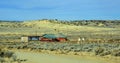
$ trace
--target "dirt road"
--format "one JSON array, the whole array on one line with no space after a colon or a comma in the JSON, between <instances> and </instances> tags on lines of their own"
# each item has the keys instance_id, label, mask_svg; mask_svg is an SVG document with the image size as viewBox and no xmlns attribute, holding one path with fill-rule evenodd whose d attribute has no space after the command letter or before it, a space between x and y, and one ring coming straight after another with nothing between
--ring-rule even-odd
<instances>
[{"instance_id":1,"label":"dirt road","mask_svg":"<svg viewBox=\"0 0 120 63\"><path fill-rule=\"evenodd\" d=\"M91 58L93 57L89 58L91 57L78 56L66 55L60 55L46 54L34 52L27 52L21 51L17 51L16 53L18 57L18 58L27 59L27 61L22 63L109 63L111 62L104 61L97 58Z\"/></svg>"}]
</instances>

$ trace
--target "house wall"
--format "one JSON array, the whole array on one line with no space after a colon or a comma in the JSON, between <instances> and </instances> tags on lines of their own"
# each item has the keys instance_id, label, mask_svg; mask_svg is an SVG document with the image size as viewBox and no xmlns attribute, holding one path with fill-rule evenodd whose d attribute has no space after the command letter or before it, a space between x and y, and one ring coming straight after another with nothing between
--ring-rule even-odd
<instances>
[{"instance_id":1,"label":"house wall","mask_svg":"<svg viewBox=\"0 0 120 63\"><path fill-rule=\"evenodd\" d=\"M36 41L40 40L40 36L28 36L28 40L31 41Z\"/></svg>"},{"instance_id":2,"label":"house wall","mask_svg":"<svg viewBox=\"0 0 120 63\"><path fill-rule=\"evenodd\" d=\"M62 42L67 41L65 38L57 38L58 41Z\"/></svg>"},{"instance_id":3,"label":"house wall","mask_svg":"<svg viewBox=\"0 0 120 63\"><path fill-rule=\"evenodd\" d=\"M21 37L21 42L28 42L28 37Z\"/></svg>"}]
</instances>

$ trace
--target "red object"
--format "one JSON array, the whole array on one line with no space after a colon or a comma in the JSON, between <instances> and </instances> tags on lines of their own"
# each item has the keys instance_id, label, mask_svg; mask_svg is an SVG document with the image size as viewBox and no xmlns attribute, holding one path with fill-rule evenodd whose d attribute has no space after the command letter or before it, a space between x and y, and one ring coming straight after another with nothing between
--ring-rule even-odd
<instances>
[{"instance_id":1,"label":"red object","mask_svg":"<svg viewBox=\"0 0 120 63\"><path fill-rule=\"evenodd\" d=\"M53 42L55 41L60 42L68 41L66 40L68 39L64 38L59 37L61 38L51 39L42 37L41 39L40 37L40 41L44 41Z\"/></svg>"},{"instance_id":2,"label":"red object","mask_svg":"<svg viewBox=\"0 0 120 63\"><path fill-rule=\"evenodd\" d=\"M40 41L49 41L50 42L54 40L46 38L45 38L41 38Z\"/></svg>"},{"instance_id":3,"label":"red object","mask_svg":"<svg viewBox=\"0 0 120 63\"><path fill-rule=\"evenodd\" d=\"M57 38L58 41L61 42L67 41L67 39L65 38Z\"/></svg>"}]
</instances>

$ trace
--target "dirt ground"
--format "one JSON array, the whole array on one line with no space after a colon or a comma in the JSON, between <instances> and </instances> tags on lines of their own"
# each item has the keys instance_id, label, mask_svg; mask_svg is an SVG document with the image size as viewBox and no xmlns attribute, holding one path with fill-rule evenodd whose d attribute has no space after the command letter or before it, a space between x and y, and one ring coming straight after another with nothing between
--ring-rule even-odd
<instances>
[{"instance_id":1,"label":"dirt ground","mask_svg":"<svg viewBox=\"0 0 120 63\"><path fill-rule=\"evenodd\" d=\"M118 62L114 62L110 60L105 60L104 58L104 60L100 58L96 57L81 56L73 55L68 55L56 54L58 55L54 54L48 54L44 53L32 52L21 51L17 51L15 52L18 57L18 58L23 59L27 59L27 61L25 62L21 62L24 63L120 63Z\"/></svg>"}]
</instances>

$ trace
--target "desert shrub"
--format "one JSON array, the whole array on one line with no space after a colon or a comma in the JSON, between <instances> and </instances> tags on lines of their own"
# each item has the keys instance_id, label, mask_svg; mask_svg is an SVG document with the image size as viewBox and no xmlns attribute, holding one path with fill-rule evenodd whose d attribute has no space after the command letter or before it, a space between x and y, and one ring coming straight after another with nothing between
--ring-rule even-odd
<instances>
[{"instance_id":1,"label":"desert shrub","mask_svg":"<svg viewBox=\"0 0 120 63\"><path fill-rule=\"evenodd\" d=\"M54 42L56 43L48 42L31 42L27 44L21 43L22 42L17 43L19 42L13 43L9 43L5 42L7 43L0 43L0 45L4 45L6 47L12 49L10 48L23 49L40 50L44 50L55 51L60 51L64 53L65 54L69 52L76 52L74 53L81 52L91 52L95 53L95 55L105 56L106 55L110 55L110 54L114 56L120 56L120 44L118 43L112 44L114 43L89 43L85 44L87 43L82 44L78 44L68 43L64 43ZM0 48L2 48L1 46Z\"/></svg>"},{"instance_id":2,"label":"desert shrub","mask_svg":"<svg viewBox=\"0 0 120 63\"><path fill-rule=\"evenodd\" d=\"M10 62L18 60L17 59L16 54L15 56L14 52L2 49L0 51L0 61L1 63L6 62ZM8 60L4 59L7 58L8 58Z\"/></svg>"},{"instance_id":3,"label":"desert shrub","mask_svg":"<svg viewBox=\"0 0 120 63\"><path fill-rule=\"evenodd\" d=\"M111 51L104 51L104 52L99 55L101 56L110 55L111 53Z\"/></svg>"},{"instance_id":4,"label":"desert shrub","mask_svg":"<svg viewBox=\"0 0 120 63\"><path fill-rule=\"evenodd\" d=\"M115 49L111 51L111 55L116 56L120 56L120 50L119 49Z\"/></svg>"},{"instance_id":5,"label":"desert shrub","mask_svg":"<svg viewBox=\"0 0 120 63\"><path fill-rule=\"evenodd\" d=\"M94 51L96 56L97 55L98 55L104 52L104 48L98 47L97 48L96 47Z\"/></svg>"},{"instance_id":6,"label":"desert shrub","mask_svg":"<svg viewBox=\"0 0 120 63\"><path fill-rule=\"evenodd\" d=\"M74 46L66 46L62 49L67 50L75 49L74 48Z\"/></svg>"},{"instance_id":7,"label":"desert shrub","mask_svg":"<svg viewBox=\"0 0 120 63\"><path fill-rule=\"evenodd\" d=\"M17 58L17 55L15 53L4 48L0 48L0 63L10 63L15 62L19 63L19 60L20 60L21 63L22 60ZM26 59L22 59L25 60L26 62ZM1 46L0 45L0 47L1 47ZM7 58L9 59L6 59Z\"/></svg>"},{"instance_id":8,"label":"desert shrub","mask_svg":"<svg viewBox=\"0 0 120 63\"><path fill-rule=\"evenodd\" d=\"M88 48L88 49L83 50L86 52L92 52L92 48Z\"/></svg>"},{"instance_id":9,"label":"desert shrub","mask_svg":"<svg viewBox=\"0 0 120 63\"><path fill-rule=\"evenodd\" d=\"M9 51L5 51L7 52L4 52L4 56L9 58L13 56L14 52Z\"/></svg>"},{"instance_id":10,"label":"desert shrub","mask_svg":"<svg viewBox=\"0 0 120 63\"><path fill-rule=\"evenodd\" d=\"M9 51L5 49L0 49L0 57L9 57L7 58L13 57L11 56L15 53L10 51Z\"/></svg>"},{"instance_id":11,"label":"desert shrub","mask_svg":"<svg viewBox=\"0 0 120 63\"><path fill-rule=\"evenodd\" d=\"M79 52L83 49L79 48L76 48L78 49L73 49L70 51L75 52Z\"/></svg>"}]
</instances>

